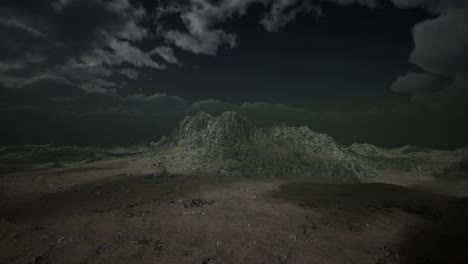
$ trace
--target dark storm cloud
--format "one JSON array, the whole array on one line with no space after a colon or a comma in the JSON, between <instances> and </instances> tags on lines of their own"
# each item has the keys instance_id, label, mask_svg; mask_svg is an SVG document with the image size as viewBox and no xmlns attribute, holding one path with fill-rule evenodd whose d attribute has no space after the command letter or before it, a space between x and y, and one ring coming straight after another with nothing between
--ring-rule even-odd
<instances>
[{"instance_id":1,"label":"dark storm cloud","mask_svg":"<svg viewBox=\"0 0 468 264\"><path fill-rule=\"evenodd\" d=\"M150 37L151 33L139 23L147 17L146 11L142 7L132 4L127 0L114 0L110 1L96 0L63 0L49 1L45 0L31 1L17 0L13 1L7 0L0 3L0 35L5 36L0 43L0 80L4 85L17 86L30 79L45 74L50 74L63 77L77 83L92 82L94 78L110 77L114 66L127 63L136 67L148 67L158 69L163 69L164 65L156 61L151 54L140 49L134 43Z\"/></svg>"},{"instance_id":2,"label":"dark storm cloud","mask_svg":"<svg viewBox=\"0 0 468 264\"><path fill-rule=\"evenodd\" d=\"M167 6L158 9L161 18L168 14L175 14L179 15L186 28L186 31L176 30L171 29L162 31L165 38L179 48L197 54L215 55L220 47L234 48L238 45L236 34L228 32L218 26L224 22L236 19L245 15L249 7L255 4L259 4L264 6L268 9L259 23L263 25L267 31L277 31L290 22L294 20L298 14L314 11L316 14L320 14L320 10L317 5L313 5L310 1L296 0L226 0L220 1L200 0L191 0L183 3L176 1L172 2Z\"/></svg>"},{"instance_id":3,"label":"dark storm cloud","mask_svg":"<svg viewBox=\"0 0 468 264\"><path fill-rule=\"evenodd\" d=\"M277 1L272 3L270 12L266 14L260 22L265 28L268 32L276 32L282 29L286 25L292 21L294 21L299 14L304 13L309 13L313 11L318 16L322 15L320 7L321 6L315 5L308 1L296 0L289 1Z\"/></svg>"},{"instance_id":4,"label":"dark storm cloud","mask_svg":"<svg viewBox=\"0 0 468 264\"><path fill-rule=\"evenodd\" d=\"M174 64L180 64L180 63L176 57L172 48L170 47L165 46L161 46L153 49L150 53L150 55L157 55L164 59L167 63Z\"/></svg>"},{"instance_id":5,"label":"dark storm cloud","mask_svg":"<svg viewBox=\"0 0 468 264\"><path fill-rule=\"evenodd\" d=\"M390 0L393 4L402 9L421 8L436 15L436 17L416 24L413 30L413 35L415 46L409 57L409 61L426 72L420 73L410 73L397 79L391 87L391 90L401 93L411 94L413 102L449 107L452 103L456 105L460 102L460 98L467 99L465 89L460 87L468 87L468 43L468 0ZM341 4L359 4L374 8L379 6L385 1L373 0L329 0Z\"/></svg>"},{"instance_id":6,"label":"dark storm cloud","mask_svg":"<svg viewBox=\"0 0 468 264\"><path fill-rule=\"evenodd\" d=\"M264 5L264 13L258 22L268 31L278 31L302 13L311 13L316 16L322 15L320 5L326 1L343 5L358 4L370 7L377 7L383 4L383 0L333 0L319 1L289 0L227 0L217 1L203 0L171 1L158 5L155 15L158 30L152 31L141 23L151 19L150 11L128 0L42 0L31 3L24 0L17 1L7 0L0 5L0 34L9 37L0 44L0 80L4 85L17 86L29 79L45 74L61 76L77 84L87 83L88 87L104 90L110 86L100 87L98 83L91 84L96 78L109 81L113 73L120 73L132 79L137 79L141 68L166 69L165 63L181 65L170 44L184 51L199 54L215 55L220 47L235 48L238 44L236 34L222 29L224 22L240 19L252 5ZM464 16L463 11L455 17L452 11L466 5L467 1L453 0L446 1L428 0L392 0L395 5L402 8L421 7L436 13L444 13L443 17L448 17L444 21L423 23L415 29L415 38L417 46L412 56L412 61L434 69L440 61L435 58L427 56L434 47L427 43L432 43L433 35L431 31L439 24L454 24ZM151 50L143 50L137 46L140 41L162 36L168 43L154 46ZM461 43L455 48L462 48L466 37L453 35L457 32L450 31L443 36L449 43ZM185 28L165 27L167 16L179 16ZM447 53L441 48L437 51L443 57ZM128 66L118 67L125 64L132 65L131 74Z\"/></svg>"},{"instance_id":7,"label":"dark storm cloud","mask_svg":"<svg viewBox=\"0 0 468 264\"><path fill-rule=\"evenodd\" d=\"M468 102L468 80L467 76L459 76L453 79L437 77L427 73L409 73L409 74L399 77L392 85L391 89L396 92L410 95L412 103L429 105L440 110L449 109L459 111L468 111L468 107L466 107L466 102Z\"/></svg>"},{"instance_id":8,"label":"dark storm cloud","mask_svg":"<svg viewBox=\"0 0 468 264\"><path fill-rule=\"evenodd\" d=\"M164 18L164 14L178 14L186 27L186 31L174 30L162 30L163 33L167 40L183 50L192 52L196 54L205 54L212 55L216 54L219 48L224 46L232 48L238 45L235 34L224 30L219 26L227 21L235 19L244 15L249 7L255 4L260 4L265 6L268 10L259 22L264 26L267 31L278 31L287 24L295 19L298 14L305 13L312 13L317 16L321 16L322 12L319 6L323 3L333 3L343 5L357 4L373 8L379 7L389 2L382 0L327 0L317 1L295 0L238 0L232 1L224 0L220 1L201 0L173 1L167 6L159 8L160 18ZM394 5L402 9L417 8L423 8L432 13L439 14L450 12L454 10L468 6L468 0L390 0Z\"/></svg>"},{"instance_id":9,"label":"dark storm cloud","mask_svg":"<svg viewBox=\"0 0 468 264\"><path fill-rule=\"evenodd\" d=\"M0 44L0 82L10 87L19 86L27 80L46 74L60 76L79 85L86 83L86 87L104 91L109 85L101 86L93 80L97 79L109 81L113 73L120 73L132 79L140 77L135 72L144 67L162 70L167 67L164 63L181 65L172 48L166 45L157 45L150 50L144 51L138 46L139 42L161 36L180 49L198 54L208 54L215 55L220 46L237 47L236 35L215 28L217 24L243 15L252 4L259 3L272 8L262 21L267 30L276 30L293 20L298 13L310 10L310 5L298 0L292 1L248 0L222 1L215 5L212 1L199 0L187 1L188 5L177 4L180 1L172 1L168 7L160 6L155 17L162 18L168 13L179 15L186 26L187 32L173 29L161 29L152 31L142 23L151 19L150 12L137 4L126 0L40 0L32 2L23 0L5 0L0 6L0 34L7 37ZM120 70L119 65L128 64L136 67L129 71L128 65ZM163 19L154 22L158 25L164 23Z\"/></svg>"},{"instance_id":10,"label":"dark storm cloud","mask_svg":"<svg viewBox=\"0 0 468 264\"><path fill-rule=\"evenodd\" d=\"M437 99L437 96L424 96L431 94L440 94L435 92L441 89L450 89L448 85L443 85L442 79L448 79L453 81L460 76L468 76L468 0L390 0L394 5L402 9L421 8L434 14L435 18L417 24L413 30L415 46L408 60L427 72L399 77L392 86L391 90L420 97ZM198 54L215 55L220 47L226 46L232 48L237 46L236 35L222 29L220 25L245 14L247 9L254 4L262 4L269 10L259 23L263 25L267 31L277 31L293 20L301 13L312 13L317 16L323 15L319 7L324 1L342 5L358 4L372 8L378 8L389 1L377 0L326 0L318 2L298 0L248 0L226 1L190 0L183 5L178 2L166 9L161 9L161 13L179 14L186 28L186 32L173 30L163 31L167 40L183 50Z\"/></svg>"},{"instance_id":11,"label":"dark storm cloud","mask_svg":"<svg viewBox=\"0 0 468 264\"><path fill-rule=\"evenodd\" d=\"M468 84L468 8L452 9L433 19L421 22L414 27L413 32L415 46L410 56L410 61L423 69L427 73L415 74L409 74L398 79L392 86L392 90L411 94L414 102L447 106L451 104L458 104L461 98L467 101L466 92ZM440 77L444 78L452 84L443 83Z\"/></svg>"},{"instance_id":12,"label":"dark storm cloud","mask_svg":"<svg viewBox=\"0 0 468 264\"><path fill-rule=\"evenodd\" d=\"M379 7L389 2L393 3L396 6L403 9L416 8L423 8L430 12L438 14L445 12L452 9L462 8L467 6L467 0L392 0L388 1L384 0L325 0L321 2L332 2L344 5L357 4L373 8Z\"/></svg>"},{"instance_id":13,"label":"dark storm cloud","mask_svg":"<svg viewBox=\"0 0 468 264\"><path fill-rule=\"evenodd\" d=\"M167 40L182 50L191 52L197 54L215 55L220 47L226 47L233 48L238 45L236 35L225 31L218 25L227 21L232 20L245 15L249 7L255 4L260 4L269 9L264 15L263 19L259 22L264 26L267 31L277 31L287 24L295 19L298 14L311 12L313 10L319 13L317 8L308 1L297 0L224 0L215 2L208 0L191 0L182 4L178 1L174 1L166 7L158 9L162 18L166 14L178 14L186 27L186 31L176 30L163 30L163 34Z\"/></svg>"},{"instance_id":14,"label":"dark storm cloud","mask_svg":"<svg viewBox=\"0 0 468 264\"><path fill-rule=\"evenodd\" d=\"M129 68L125 68L121 70L120 69L120 73L125 76L129 78L134 80L138 79L138 78L140 74L139 72L133 69Z\"/></svg>"},{"instance_id":15,"label":"dark storm cloud","mask_svg":"<svg viewBox=\"0 0 468 264\"><path fill-rule=\"evenodd\" d=\"M425 21L415 26L414 31L415 48L411 55L411 61L427 71L447 76L454 77L460 75L468 75L468 8L463 8L448 12L435 19Z\"/></svg>"}]
</instances>

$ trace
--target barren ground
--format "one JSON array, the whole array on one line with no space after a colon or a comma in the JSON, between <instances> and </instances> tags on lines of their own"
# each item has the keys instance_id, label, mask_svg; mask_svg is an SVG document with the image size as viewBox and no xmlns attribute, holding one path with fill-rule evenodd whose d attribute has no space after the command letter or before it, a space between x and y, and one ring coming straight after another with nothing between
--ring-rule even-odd
<instances>
[{"instance_id":1,"label":"barren ground","mask_svg":"<svg viewBox=\"0 0 468 264\"><path fill-rule=\"evenodd\" d=\"M141 153L86 163L74 163L40 169L29 166L11 168L0 174L0 263L269 263L468 263L468 215L467 182L463 179L442 179L428 175L386 173L373 184L326 184L307 179L280 177L276 178L226 177L219 175L154 175L147 157Z\"/></svg>"}]
</instances>

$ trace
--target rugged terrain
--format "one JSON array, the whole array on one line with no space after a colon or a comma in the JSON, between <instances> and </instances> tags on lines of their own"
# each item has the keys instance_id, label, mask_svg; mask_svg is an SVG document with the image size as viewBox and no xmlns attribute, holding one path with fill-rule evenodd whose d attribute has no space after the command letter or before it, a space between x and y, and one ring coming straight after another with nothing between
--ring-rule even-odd
<instances>
[{"instance_id":1,"label":"rugged terrain","mask_svg":"<svg viewBox=\"0 0 468 264\"><path fill-rule=\"evenodd\" d=\"M466 226L468 219L468 149L441 151L410 146L394 149L384 149L366 144L341 146L330 137L305 127L290 127L280 124L268 129L260 128L232 111L216 117L203 113L185 119L173 133L157 143L130 147L59 147L48 145L5 146L0 149L0 263L373 263L467 263L468 233Z\"/></svg>"},{"instance_id":2,"label":"rugged terrain","mask_svg":"<svg viewBox=\"0 0 468 264\"><path fill-rule=\"evenodd\" d=\"M269 129L260 129L243 117L233 112L226 112L217 117L213 117L203 112L191 117L187 117L169 137L161 140L158 145L159 154L154 156L157 164L161 165L170 172L182 174L198 171L209 173L218 173L229 176L260 176L275 177L308 176L326 181L341 182L359 182L366 181L376 176L376 172L365 158L339 146L334 139L327 135L318 133L307 127L287 127L283 124L278 124Z\"/></svg>"}]
</instances>

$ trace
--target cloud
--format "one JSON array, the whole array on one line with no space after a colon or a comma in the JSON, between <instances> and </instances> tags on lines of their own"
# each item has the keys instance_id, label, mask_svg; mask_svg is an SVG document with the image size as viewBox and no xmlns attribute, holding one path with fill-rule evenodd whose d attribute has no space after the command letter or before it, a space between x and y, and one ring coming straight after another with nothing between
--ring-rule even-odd
<instances>
[{"instance_id":1,"label":"cloud","mask_svg":"<svg viewBox=\"0 0 468 264\"><path fill-rule=\"evenodd\" d=\"M237 47L237 39L235 34L226 32L224 29L220 28L220 24L244 16L249 7L255 4L260 4L271 8L260 22L264 26L267 31L277 31L288 23L294 20L299 13L307 13L314 10L319 11L309 1L297 0L223 0L219 1L201 0L190 0L182 4L178 1L158 9L159 13L158 19L161 20L167 15L178 15L185 26L186 31L176 30L162 30L164 37L171 43L183 50L197 54L216 55L219 48L224 46L229 48L233 48Z\"/></svg>"},{"instance_id":2,"label":"cloud","mask_svg":"<svg viewBox=\"0 0 468 264\"><path fill-rule=\"evenodd\" d=\"M391 89L393 91L406 94L431 93L443 88L444 83L442 79L430 74L424 73L410 73L400 77L392 84Z\"/></svg>"},{"instance_id":3,"label":"cloud","mask_svg":"<svg viewBox=\"0 0 468 264\"><path fill-rule=\"evenodd\" d=\"M344 5L351 4L358 4L374 8L387 2L382 0L326 0L315 2L303 0L195 0L158 2L155 18L156 30L151 32L150 27L142 25L150 18L149 11L129 0L74 0L36 1L32 4L25 0L4 0L0 9L0 35L11 36L0 43L0 82L9 86L18 86L27 79L46 74L61 76L75 83L91 83L95 79L107 79L115 72L120 72L122 67L134 66L135 71L143 67L161 70L167 67L164 63L182 65L174 53L173 47L196 54L215 55L221 47L235 48L238 44L236 35L223 29L225 23L241 18L252 5L264 5L265 12L259 22L268 31L278 31L296 18L300 14L310 13L321 16L320 3L327 2ZM432 73L455 76L466 70L466 50L467 38L466 29L461 26L467 23L466 0L391 0L399 8L422 8L441 16L435 19L421 23L414 30L416 47L411 56L411 61ZM154 40L162 37L167 41L162 46L158 44L150 50L141 49L140 43L147 40ZM167 24L175 16L180 18L184 28L171 28L173 23Z\"/></svg>"},{"instance_id":4,"label":"cloud","mask_svg":"<svg viewBox=\"0 0 468 264\"><path fill-rule=\"evenodd\" d=\"M311 13L316 16L323 16L320 5L326 2L344 5L356 4L372 8L376 8L384 5L389 1L379 0L325 0L316 2L304 0L237 0L233 1L223 0L219 1L201 0L190 0L186 1L173 1L166 5L158 8L157 22L163 25L165 16L178 15L185 26L185 30L167 29L160 25L160 31L166 39L180 49L197 54L215 55L222 46L233 48L237 46L236 35L225 31L221 25L243 16L252 5L257 4L263 5L268 9L259 23L263 25L267 31L278 31L283 27L294 20L300 14ZM468 1L464 0L390 0L394 5L403 9L422 8L437 15L451 17L453 21L440 21L444 24L458 25L458 30L465 31L462 25L466 24L466 13L459 10L468 6ZM432 36L431 30L437 31L433 25L429 25L428 30L423 26L427 24L423 23L415 29L415 37L419 46L428 45L426 39ZM451 42L452 47L445 45L450 48L457 45L461 46L466 43L455 44L451 40L455 27L449 30L445 30L446 40ZM414 58L420 58L419 53L415 53ZM452 12L459 13L458 15L452 14ZM463 21L458 21L464 17Z\"/></svg>"},{"instance_id":5,"label":"cloud","mask_svg":"<svg viewBox=\"0 0 468 264\"><path fill-rule=\"evenodd\" d=\"M121 74L127 77L128 78L135 80L137 80L140 75L141 74L137 71L133 69L129 68L125 68L120 70L120 74Z\"/></svg>"},{"instance_id":6,"label":"cloud","mask_svg":"<svg viewBox=\"0 0 468 264\"><path fill-rule=\"evenodd\" d=\"M174 53L172 48L165 46L160 46L162 47L157 47L153 49L150 53L150 55L157 55L164 59L167 62L173 64L179 64L179 62Z\"/></svg>"},{"instance_id":7,"label":"cloud","mask_svg":"<svg viewBox=\"0 0 468 264\"><path fill-rule=\"evenodd\" d=\"M281 1L277 1L272 4L270 12L266 14L260 22L265 28L268 32L276 32L283 28L287 24L295 20L297 16L302 13L309 13L314 11L315 15L319 16L323 15L319 5L315 6L310 2L298 0L283 0Z\"/></svg>"},{"instance_id":8,"label":"cloud","mask_svg":"<svg viewBox=\"0 0 468 264\"><path fill-rule=\"evenodd\" d=\"M193 33L189 34L176 31L169 31L165 33L165 38L184 51L188 51L197 54L216 55L219 47L225 44L229 47L233 48L237 46L236 39L233 34L228 34L221 30L212 30L206 31Z\"/></svg>"},{"instance_id":9,"label":"cloud","mask_svg":"<svg viewBox=\"0 0 468 264\"><path fill-rule=\"evenodd\" d=\"M441 111L451 110L452 111L457 111L461 113L466 113L468 110L466 102L468 102L468 79L466 76L462 76L450 81L449 83L445 83L441 88L435 91L428 93L417 93L413 94L412 100L414 103L428 105Z\"/></svg>"},{"instance_id":10,"label":"cloud","mask_svg":"<svg viewBox=\"0 0 468 264\"><path fill-rule=\"evenodd\" d=\"M464 101L468 101L468 80L466 76L464 77L460 76L455 79L437 77L431 74L425 73L410 73L400 77L391 85L391 90L399 93L411 95L411 101L416 104L427 105L443 110L444 108L448 109L462 105Z\"/></svg>"},{"instance_id":11,"label":"cloud","mask_svg":"<svg viewBox=\"0 0 468 264\"><path fill-rule=\"evenodd\" d=\"M434 19L425 21L416 25L413 31L414 35L415 47L410 57L411 62L412 62L429 72L435 73L446 76L453 77L460 75L468 75L468 8L461 8L445 13Z\"/></svg>"},{"instance_id":12,"label":"cloud","mask_svg":"<svg viewBox=\"0 0 468 264\"><path fill-rule=\"evenodd\" d=\"M90 81L80 84L81 88L88 92L105 93L115 93L117 88L121 87L120 86L120 85L113 82L98 78L91 81Z\"/></svg>"},{"instance_id":13,"label":"cloud","mask_svg":"<svg viewBox=\"0 0 468 264\"><path fill-rule=\"evenodd\" d=\"M138 67L142 67L144 66L157 69L164 69L164 66L154 61L151 57L149 53L142 52L142 51L128 42L124 41L119 41L115 40L110 43L110 48L114 50L114 53L108 53L107 59L105 55L105 61L109 64L116 64L118 65L126 62Z\"/></svg>"},{"instance_id":14,"label":"cloud","mask_svg":"<svg viewBox=\"0 0 468 264\"><path fill-rule=\"evenodd\" d=\"M434 1L433 5L439 4L438 9L444 11L441 15L433 19L424 21L416 25L413 30L413 34L415 46L410 56L410 61L425 71L425 73L415 74L409 74L396 80L391 89L398 92L407 93L412 95L412 102L420 104L426 104L441 108L450 108L459 105L461 100L468 101L466 90L462 87L468 87L468 26L468 8L453 8L464 5L468 6L467 1L447 1L442 9L442 2Z\"/></svg>"},{"instance_id":15,"label":"cloud","mask_svg":"<svg viewBox=\"0 0 468 264\"><path fill-rule=\"evenodd\" d=\"M452 101L454 105L458 105L461 97L466 99L465 89L457 89L453 87L466 87L468 75L468 0L390 0L394 5L402 9L417 8L423 8L437 17L420 22L413 29L413 35L415 46L409 57L409 61L422 69L424 73L411 73L398 78L391 86L392 91L411 95L412 102L420 104L427 104L439 107L451 107ZM349 4L359 4L374 8L382 5L385 1L373 0L329 0L332 2L344 5Z\"/></svg>"},{"instance_id":16,"label":"cloud","mask_svg":"<svg viewBox=\"0 0 468 264\"><path fill-rule=\"evenodd\" d=\"M20 88L19 93L28 100L38 100L39 98L43 100L55 100L58 98L71 98L82 95L86 92L82 88L70 82L66 79L59 76L50 75L46 74L41 76L35 77L24 82Z\"/></svg>"},{"instance_id":17,"label":"cloud","mask_svg":"<svg viewBox=\"0 0 468 264\"><path fill-rule=\"evenodd\" d=\"M450 10L466 7L468 3L466 0L391 0L397 7L406 9L411 8L416 8L421 7L433 13L438 14L444 13Z\"/></svg>"},{"instance_id":18,"label":"cloud","mask_svg":"<svg viewBox=\"0 0 468 264\"><path fill-rule=\"evenodd\" d=\"M142 7L133 5L127 0L115 0L109 1L99 0L35 1L32 5L30 1L20 0L16 1L5 0L0 8L0 35L9 37L3 39L0 43L0 55L2 62L0 69L0 82L9 86L20 86L23 81L46 74L61 76L77 83L90 82L96 78L106 78L114 71L113 66L128 63L137 67L148 67L159 69L165 68L152 59L148 53L137 47L135 43L150 37L150 32L139 23L148 16L146 12Z\"/></svg>"},{"instance_id":19,"label":"cloud","mask_svg":"<svg viewBox=\"0 0 468 264\"><path fill-rule=\"evenodd\" d=\"M433 13L438 14L445 12L452 9L455 9L467 6L467 0L391 0L389 1L399 8L405 9L416 8L423 8ZM335 3L343 5L358 4L364 6L372 8L376 8L385 4L389 2L384 0L324 0L326 1Z\"/></svg>"},{"instance_id":20,"label":"cloud","mask_svg":"<svg viewBox=\"0 0 468 264\"><path fill-rule=\"evenodd\" d=\"M183 4L177 1L164 7L157 9L160 13L158 19L160 20L169 14L173 15L177 13L185 26L186 32L179 30L162 30L164 37L171 43L183 50L197 54L216 55L219 48L224 46L229 48L233 48L237 47L237 39L235 34L226 32L224 29L219 28L219 25L227 21L241 17L247 12L248 8L254 4L260 4L266 6L271 6L271 9L260 22L268 31L277 31L286 24L294 20L299 13L306 13L317 9L307 1L299 0L223 0L219 1L201 0L190 0Z\"/></svg>"},{"instance_id":21,"label":"cloud","mask_svg":"<svg viewBox=\"0 0 468 264\"><path fill-rule=\"evenodd\" d=\"M224 22L229 19L235 14L241 14L245 12L248 6L259 0L242 0L228 1L224 0L217 3L207 0L190 0L184 5L180 5L180 3L170 4L163 9L159 9L161 17L164 17L164 13L175 14L179 15L186 28L187 32L176 30L164 30L163 36L171 43L185 51L188 51L197 54L215 55L219 47L225 45L232 48L236 46L236 39L234 35L227 33L221 29L215 29L218 23Z\"/></svg>"},{"instance_id":22,"label":"cloud","mask_svg":"<svg viewBox=\"0 0 468 264\"><path fill-rule=\"evenodd\" d=\"M19 19L12 17L6 19L4 18L0 18L0 23L6 28L11 28L13 29L22 31L27 34L30 35L35 38L47 38L46 34L35 28L31 25L29 25L24 22L19 20Z\"/></svg>"}]
</instances>

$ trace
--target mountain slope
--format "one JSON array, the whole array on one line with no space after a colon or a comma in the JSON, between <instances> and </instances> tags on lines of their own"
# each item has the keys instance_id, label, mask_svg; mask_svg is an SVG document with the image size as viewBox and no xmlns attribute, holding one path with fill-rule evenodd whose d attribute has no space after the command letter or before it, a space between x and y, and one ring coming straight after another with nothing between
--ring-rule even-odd
<instances>
[{"instance_id":1,"label":"mountain slope","mask_svg":"<svg viewBox=\"0 0 468 264\"><path fill-rule=\"evenodd\" d=\"M343 182L358 182L365 181L375 176L375 172L367 162L354 153L340 147L335 140L327 135L318 133L306 127L288 127L283 124L277 125L269 129L263 129L256 126L250 121L234 112L226 112L216 118L203 112L191 117L185 118L178 127L168 138L164 138L159 144L160 149L156 158L157 165L162 165L169 171L176 173L190 173L196 171L202 171L210 173L220 173L228 175L267 176L308 176Z\"/></svg>"}]
</instances>

